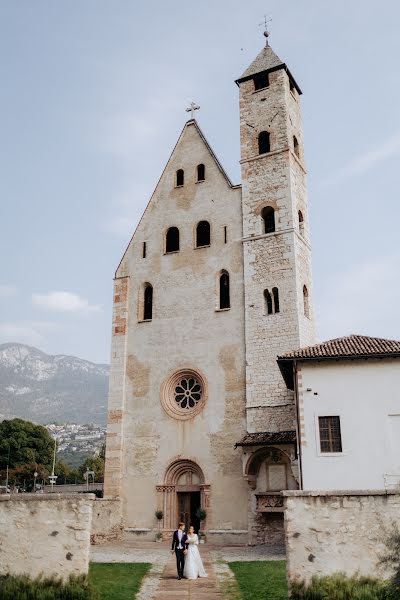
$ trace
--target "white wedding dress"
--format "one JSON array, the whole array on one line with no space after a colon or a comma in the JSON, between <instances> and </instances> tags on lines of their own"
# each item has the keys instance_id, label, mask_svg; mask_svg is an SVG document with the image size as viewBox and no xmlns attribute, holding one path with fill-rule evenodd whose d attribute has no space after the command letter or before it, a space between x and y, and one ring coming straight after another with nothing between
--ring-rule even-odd
<instances>
[{"instance_id":1,"label":"white wedding dress","mask_svg":"<svg viewBox=\"0 0 400 600\"><path fill-rule=\"evenodd\" d=\"M201 557L199 552L198 547L199 542L197 534L187 536L188 551L185 557L184 573L184 577L188 579L196 579L199 577L207 577L207 574L204 569Z\"/></svg>"}]
</instances>

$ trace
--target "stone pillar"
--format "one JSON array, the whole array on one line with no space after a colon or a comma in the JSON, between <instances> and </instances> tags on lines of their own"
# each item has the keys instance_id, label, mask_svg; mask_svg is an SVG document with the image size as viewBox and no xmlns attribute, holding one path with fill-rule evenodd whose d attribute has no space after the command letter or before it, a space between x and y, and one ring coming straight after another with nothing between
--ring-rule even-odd
<instances>
[{"instance_id":1,"label":"stone pillar","mask_svg":"<svg viewBox=\"0 0 400 600\"><path fill-rule=\"evenodd\" d=\"M128 329L128 313L129 277L115 278L114 287L111 359L108 405L108 422L107 426L104 494L104 498L116 498L121 496L123 449L123 420L125 397L126 358L127 354L126 348Z\"/></svg>"}]
</instances>

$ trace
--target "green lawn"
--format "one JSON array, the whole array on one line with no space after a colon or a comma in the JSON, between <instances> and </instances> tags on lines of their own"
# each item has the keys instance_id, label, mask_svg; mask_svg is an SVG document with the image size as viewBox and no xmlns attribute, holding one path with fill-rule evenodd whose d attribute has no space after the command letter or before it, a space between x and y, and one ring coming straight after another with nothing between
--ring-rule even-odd
<instances>
[{"instance_id":1,"label":"green lawn","mask_svg":"<svg viewBox=\"0 0 400 600\"><path fill-rule=\"evenodd\" d=\"M286 565L285 561L251 561L247 562L230 562L229 565L235 575L243 600L288 600L288 594L286 580Z\"/></svg>"},{"instance_id":2,"label":"green lawn","mask_svg":"<svg viewBox=\"0 0 400 600\"><path fill-rule=\"evenodd\" d=\"M150 568L150 563L90 563L89 578L91 584L98 592L101 600L133 600L140 587L141 581Z\"/></svg>"}]
</instances>

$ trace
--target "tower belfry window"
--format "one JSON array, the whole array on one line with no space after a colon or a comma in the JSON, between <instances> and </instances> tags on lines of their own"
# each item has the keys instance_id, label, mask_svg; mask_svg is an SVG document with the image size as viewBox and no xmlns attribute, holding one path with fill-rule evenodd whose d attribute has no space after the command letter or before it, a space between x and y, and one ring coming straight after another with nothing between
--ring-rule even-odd
<instances>
[{"instance_id":1,"label":"tower belfry window","mask_svg":"<svg viewBox=\"0 0 400 600\"><path fill-rule=\"evenodd\" d=\"M165 251L167 253L175 252L179 251L180 247L179 238L179 229L176 227L170 227L167 232L166 234L166 238Z\"/></svg>"},{"instance_id":2,"label":"tower belfry window","mask_svg":"<svg viewBox=\"0 0 400 600\"><path fill-rule=\"evenodd\" d=\"M182 169L180 169L176 171L176 187L180 187L184 185L184 170Z\"/></svg>"},{"instance_id":3,"label":"tower belfry window","mask_svg":"<svg viewBox=\"0 0 400 600\"><path fill-rule=\"evenodd\" d=\"M268 73L263 72L265 73L260 73L254 76L253 80L254 82L254 89L256 90L263 89L269 86L269 78Z\"/></svg>"},{"instance_id":4,"label":"tower belfry window","mask_svg":"<svg viewBox=\"0 0 400 600\"><path fill-rule=\"evenodd\" d=\"M205 180L205 165L203 164L199 164L197 167L197 182L201 182Z\"/></svg>"},{"instance_id":5,"label":"tower belfry window","mask_svg":"<svg viewBox=\"0 0 400 600\"><path fill-rule=\"evenodd\" d=\"M267 206L262 209L261 215L263 220L264 228L264 233L271 233L275 231L275 213L274 209L270 206Z\"/></svg>"},{"instance_id":6,"label":"tower belfry window","mask_svg":"<svg viewBox=\"0 0 400 600\"><path fill-rule=\"evenodd\" d=\"M200 221L196 228L196 246L197 248L211 245L210 244L210 225L208 221Z\"/></svg>"},{"instance_id":7,"label":"tower belfry window","mask_svg":"<svg viewBox=\"0 0 400 600\"><path fill-rule=\"evenodd\" d=\"M258 137L258 148L259 154L263 154L271 152L270 151L270 133L267 131L261 131Z\"/></svg>"}]
</instances>

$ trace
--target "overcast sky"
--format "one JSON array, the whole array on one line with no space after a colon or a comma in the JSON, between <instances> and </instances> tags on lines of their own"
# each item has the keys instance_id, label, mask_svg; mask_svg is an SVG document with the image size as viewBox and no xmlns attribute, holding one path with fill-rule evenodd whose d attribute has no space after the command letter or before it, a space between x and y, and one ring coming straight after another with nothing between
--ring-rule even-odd
<instances>
[{"instance_id":1,"label":"overcast sky","mask_svg":"<svg viewBox=\"0 0 400 600\"><path fill-rule=\"evenodd\" d=\"M0 342L17 341L34 345L49 353L72 354L98 362L109 362L113 273L187 118L185 108L192 99L202 106L196 117L212 147L235 183L240 183L238 91L234 82L264 45L260 23L266 10L272 17L270 44L288 65L304 93L302 97L313 253L314 296L319 340L354 333L400 339L399 227L400 219L400 38L399 34L400 4L394 0L379 3L368 0L267 0L139 1L107 0L63 1L1 0L0 5L0 51L2 58L0 93L1 146L0 169L1 218L0 223Z\"/></svg>"}]
</instances>

